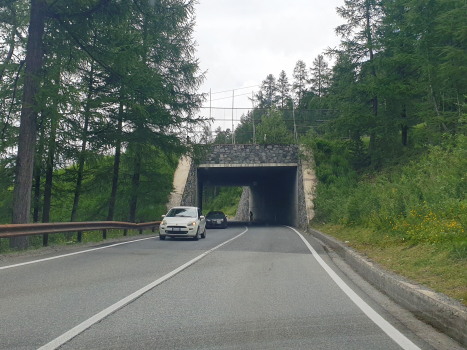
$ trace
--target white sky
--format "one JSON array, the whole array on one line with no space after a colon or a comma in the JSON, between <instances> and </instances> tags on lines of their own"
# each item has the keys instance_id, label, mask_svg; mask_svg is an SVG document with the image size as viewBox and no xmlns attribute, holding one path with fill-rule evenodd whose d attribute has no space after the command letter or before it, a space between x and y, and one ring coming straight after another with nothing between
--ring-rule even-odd
<instances>
[{"instance_id":1,"label":"white sky","mask_svg":"<svg viewBox=\"0 0 467 350\"><path fill-rule=\"evenodd\" d=\"M196 57L199 57L201 70L207 71L205 82L199 92L216 92L241 88L261 84L268 74L272 74L277 78L281 70L285 70L290 83L292 80L292 73L296 62L301 59L310 67L314 59L328 47L336 47L339 43L339 39L335 34L334 29L345 21L336 14L336 6L343 6L344 0L199 0L200 4L196 6L196 25L194 37L198 44ZM251 103L246 96L240 96L235 99L235 107L251 107ZM211 106L232 107L232 97L221 100L213 101ZM217 111L212 115L217 119L232 118L232 111ZM256 92L258 87L235 91L235 95ZM232 96L232 91L212 95L212 99ZM231 126L231 122L215 123L224 129ZM199 111L202 116L209 117L209 109ZM242 111L235 111L233 119L239 119ZM204 106L210 106L208 101Z\"/></svg>"}]
</instances>

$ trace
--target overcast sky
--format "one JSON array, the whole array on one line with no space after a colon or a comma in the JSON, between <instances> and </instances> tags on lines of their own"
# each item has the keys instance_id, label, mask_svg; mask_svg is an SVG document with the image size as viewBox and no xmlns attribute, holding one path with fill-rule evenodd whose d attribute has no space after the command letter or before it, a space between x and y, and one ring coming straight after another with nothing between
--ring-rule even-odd
<instances>
[{"instance_id":1,"label":"overcast sky","mask_svg":"<svg viewBox=\"0 0 467 350\"><path fill-rule=\"evenodd\" d=\"M213 93L261 84L268 74L272 74L277 78L281 70L285 70L291 83L293 69L297 60L301 59L310 67L314 59L328 47L338 46L339 40L333 29L345 21L336 14L336 6L343 6L343 0L201 0L196 9L196 25L194 37L198 44L197 56L200 61L201 69L207 71L205 83L201 87L200 92L208 92L211 88ZM211 99L229 98L212 102L212 106L232 107L232 91L221 94L213 94ZM252 107L246 96L240 96L235 99L235 107ZM231 119L232 111L216 111L214 118L222 119L224 114ZM257 91L258 87L235 91L235 95L249 93L253 90ZM204 110L199 114L209 117L209 110ZM234 118L240 118L241 112L236 110ZM228 122L224 126L229 127Z\"/></svg>"}]
</instances>

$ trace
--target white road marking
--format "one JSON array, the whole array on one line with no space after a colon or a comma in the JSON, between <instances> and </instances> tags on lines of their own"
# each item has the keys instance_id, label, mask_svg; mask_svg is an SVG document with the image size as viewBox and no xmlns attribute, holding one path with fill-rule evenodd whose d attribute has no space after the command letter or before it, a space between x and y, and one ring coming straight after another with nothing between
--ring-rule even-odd
<instances>
[{"instance_id":1,"label":"white road marking","mask_svg":"<svg viewBox=\"0 0 467 350\"><path fill-rule=\"evenodd\" d=\"M222 243L193 259L169 273L144 287L135 292L114 304L88 319L67 332L41 347L37 350L53 350L58 348L90 327L131 302L157 286L195 263L222 246L238 238L247 232L249 228L245 227L245 231L234 237Z\"/></svg>"},{"instance_id":2,"label":"white road marking","mask_svg":"<svg viewBox=\"0 0 467 350\"><path fill-rule=\"evenodd\" d=\"M52 260L70 256L86 253L103 249L105 249L121 245L147 240L157 238L155 237L148 237L150 238L145 238L134 240L118 243L109 245L104 247L94 248L82 251L66 254L61 255L48 258L41 259L22 263L11 265L0 267L0 270L2 270L21 266L38 263Z\"/></svg>"},{"instance_id":3,"label":"white road marking","mask_svg":"<svg viewBox=\"0 0 467 350\"><path fill-rule=\"evenodd\" d=\"M316 260L347 296L379 327L404 350L422 350L412 342L395 328L381 316L362 299L327 265L310 244L296 229L286 226L296 232L307 246Z\"/></svg>"}]
</instances>

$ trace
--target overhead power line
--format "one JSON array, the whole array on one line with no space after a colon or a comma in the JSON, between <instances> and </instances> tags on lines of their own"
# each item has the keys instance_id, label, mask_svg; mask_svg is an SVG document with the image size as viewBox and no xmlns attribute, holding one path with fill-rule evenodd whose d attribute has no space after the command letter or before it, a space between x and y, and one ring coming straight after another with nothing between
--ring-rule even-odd
<instances>
[{"instance_id":1,"label":"overhead power line","mask_svg":"<svg viewBox=\"0 0 467 350\"><path fill-rule=\"evenodd\" d=\"M211 101L223 100L224 99L229 99L233 98L233 96L228 96L228 97L213 99ZM238 97L248 95L250 95L250 93L244 93L246 94L235 95L234 97Z\"/></svg>"},{"instance_id":2,"label":"overhead power line","mask_svg":"<svg viewBox=\"0 0 467 350\"><path fill-rule=\"evenodd\" d=\"M245 107L234 107L236 108L228 107L211 107L207 106L209 107L198 107L201 109L221 109L229 110L233 109L244 110L251 110L254 108L250 107L251 108ZM294 111L298 113L302 112L303 111L338 111L340 110L332 109L298 109L300 110L295 109ZM270 108L262 108L256 107L253 109L258 110L270 110ZM292 109L287 109L277 108L277 110L282 111L292 111Z\"/></svg>"},{"instance_id":3,"label":"overhead power line","mask_svg":"<svg viewBox=\"0 0 467 350\"><path fill-rule=\"evenodd\" d=\"M255 85L253 86L243 87L241 88L233 89L222 91L216 92L212 92L211 95L216 94L228 92L239 90L255 87L261 86L259 85ZM209 94L209 92L206 93Z\"/></svg>"}]
</instances>

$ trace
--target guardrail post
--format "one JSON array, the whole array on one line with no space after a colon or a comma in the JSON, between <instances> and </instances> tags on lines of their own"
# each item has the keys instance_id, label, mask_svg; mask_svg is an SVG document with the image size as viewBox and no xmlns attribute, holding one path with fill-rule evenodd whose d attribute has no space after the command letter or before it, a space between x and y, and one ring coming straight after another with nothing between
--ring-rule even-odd
<instances>
[{"instance_id":1,"label":"guardrail post","mask_svg":"<svg viewBox=\"0 0 467 350\"><path fill-rule=\"evenodd\" d=\"M107 231L105 228L103 231L102 229L103 237L104 240L107 239Z\"/></svg>"},{"instance_id":2,"label":"guardrail post","mask_svg":"<svg viewBox=\"0 0 467 350\"><path fill-rule=\"evenodd\" d=\"M46 247L48 246L48 234L43 234L43 246Z\"/></svg>"},{"instance_id":3,"label":"guardrail post","mask_svg":"<svg viewBox=\"0 0 467 350\"><path fill-rule=\"evenodd\" d=\"M155 226L152 227L152 231L154 234L155 230Z\"/></svg>"},{"instance_id":4,"label":"guardrail post","mask_svg":"<svg viewBox=\"0 0 467 350\"><path fill-rule=\"evenodd\" d=\"M78 231L77 234L77 238L78 242L82 242L82 231Z\"/></svg>"},{"instance_id":5,"label":"guardrail post","mask_svg":"<svg viewBox=\"0 0 467 350\"><path fill-rule=\"evenodd\" d=\"M142 235L143 231L143 229L139 229L139 234Z\"/></svg>"},{"instance_id":6,"label":"guardrail post","mask_svg":"<svg viewBox=\"0 0 467 350\"><path fill-rule=\"evenodd\" d=\"M124 230L123 236L127 236L127 231L129 230L125 229Z\"/></svg>"}]
</instances>

